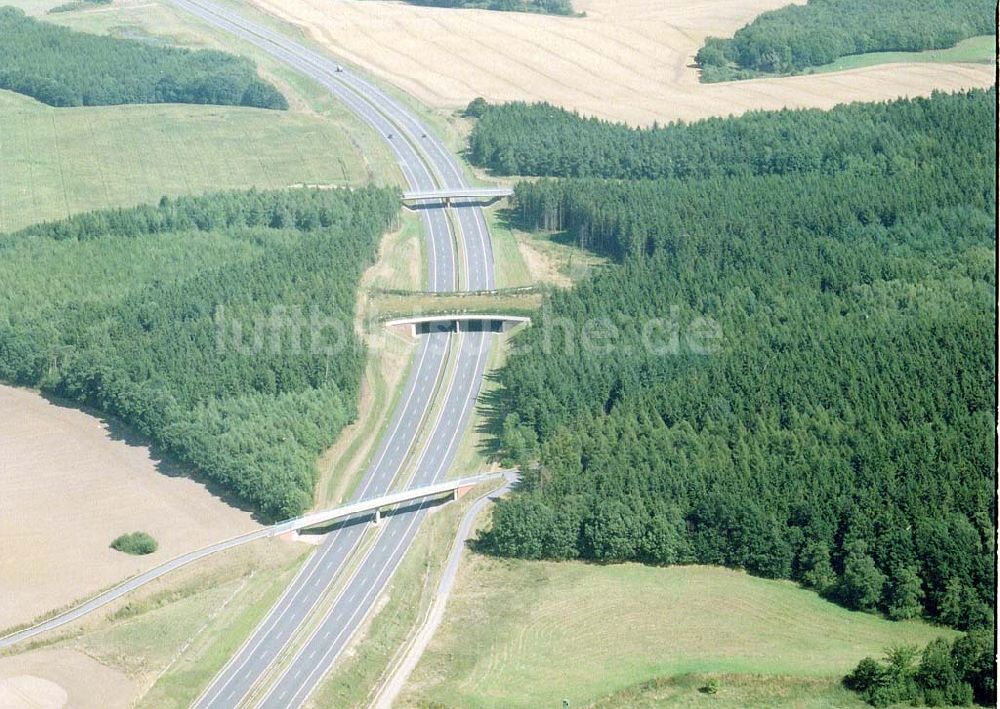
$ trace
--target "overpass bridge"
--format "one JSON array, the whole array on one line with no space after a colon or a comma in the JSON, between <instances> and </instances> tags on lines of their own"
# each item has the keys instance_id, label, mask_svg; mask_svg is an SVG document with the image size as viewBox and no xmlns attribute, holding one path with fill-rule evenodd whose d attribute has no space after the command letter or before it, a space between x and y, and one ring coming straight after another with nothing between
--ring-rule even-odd
<instances>
[{"instance_id":1,"label":"overpass bridge","mask_svg":"<svg viewBox=\"0 0 1000 709\"><path fill-rule=\"evenodd\" d=\"M225 540L176 557L125 581L117 586L49 619L0 638L1 649L74 621L163 576L170 572L213 554L263 538L274 537L294 531L332 522L367 513L373 513L373 521L378 522L383 510L407 502L451 494L453 499L466 490L486 481L503 478L509 482L517 478L517 471L506 470L432 484L347 504L285 521Z\"/></svg>"},{"instance_id":2,"label":"overpass bridge","mask_svg":"<svg viewBox=\"0 0 1000 709\"><path fill-rule=\"evenodd\" d=\"M425 316L418 316L389 320L384 324L388 327L409 327L411 335L426 334L433 332L451 332L474 331L505 332L520 324L525 323L530 325L531 321L530 317L505 314L466 314L444 314Z\"/></svg>"},{"instance_id":3,"label":"overpass bridge","mask_svg":"<svg viewBox=\"0 0 1000 709\"><path fill-rule=\"evenodd\" d=\"M328 524L351 517L371 512L376 523L380 520L382 511L402 503L449 494L454 500L463 492L480 483L506 476L504 472L490 473L423 486L343 505L290 520L271 526L269 536L274 536L315 526Z\"/></svg>"},{"instance_id":4,"label":"overpass bridge","mask_svg":"<svg viewBox=\"0 0 1000 709\"><path fill-rule=\"evenodd\" d=\"M415 209L421 206L426 206L430 203L443 202L444 206L450 206L453 201L484 202L491 204L501 199L511 197L514 192L513 188L507 187L495 187L491 188L475 187L454 188L433 190L416 190L404 192L402 199L404 205L411 209Z\"/></svg>"}]
</instances>

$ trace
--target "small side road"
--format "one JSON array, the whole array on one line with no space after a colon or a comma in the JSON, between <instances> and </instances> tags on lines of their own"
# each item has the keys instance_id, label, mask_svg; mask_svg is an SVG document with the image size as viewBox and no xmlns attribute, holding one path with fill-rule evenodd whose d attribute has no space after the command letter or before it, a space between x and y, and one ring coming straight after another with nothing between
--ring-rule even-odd
<instances>
[{"instance_id":1,"label":"small side road","mask_svg":"<svg viewBox=\"0 0 1000 709\"><path fill-rule=\"evenodd\" d=\"M446 566L433 600L423 623L417 630L402 657L397 660L389 675L383 682L370 705L375 709L390 709L422 655L441 622L466 544L471 537L473 525L485 507L508 492L519 477L518 472L505 473L504 484L476 500L463 516L450 550Z\"/></svg>"}]
</instances>

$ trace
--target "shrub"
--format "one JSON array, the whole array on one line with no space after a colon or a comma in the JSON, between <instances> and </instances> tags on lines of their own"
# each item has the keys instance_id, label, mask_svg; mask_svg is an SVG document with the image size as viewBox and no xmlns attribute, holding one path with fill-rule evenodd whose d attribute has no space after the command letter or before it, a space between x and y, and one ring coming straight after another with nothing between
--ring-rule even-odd
<instances>
[{"instance_id":1,"label":"shrub","mask_svg":"<svg viewBox=\"0 0 1000 709\"><path fill-rule=\"evenodd\" d=\"M158 549L158 544L154 538L146 532L140 531L122 534L111 542L110 547L118 551L133 555L146 555L154 552Z\"/></svg>"}]
</instances>

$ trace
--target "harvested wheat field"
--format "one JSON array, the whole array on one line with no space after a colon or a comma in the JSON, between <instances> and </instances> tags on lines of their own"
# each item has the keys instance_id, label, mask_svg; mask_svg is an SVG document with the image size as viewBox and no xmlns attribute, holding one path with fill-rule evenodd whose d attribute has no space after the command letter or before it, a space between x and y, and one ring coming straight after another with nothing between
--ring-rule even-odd
<instances>
[{"instance_id":1,"label":"harvested wheat field","mask_svg":"<svg viewBox=\"0 0 1000 709\"><path fill-rule=\"evenodd\" d=\"M124 439L120 430L79 410L57 405L30 391L0 385L0 599L0 629L28 622L44 613L79 600L179 554L258 527L250 514L225 504L199 483L182 476L164 474L164 466L142 445ZM158 551L138 558L109 549L109 543L122 532L146 530L160 542Z\"/></svg>"},{"instance_id":2,"label":"harvested wheat field","mask_svg":"<svg viewBox=\"0 0 1000 709\"><path fill-rule=\"evenodd\" d=\"M57 649L43 649L15 656L0 658L0 707L7 709L60 709L65 706L77 709L112 709L132 706L131 698L136 694L136 683L124 674L105 665L79 652L61 648Z\"/></svg>"},{"instance_id":3,"label":"harvested wheat field","mask_svg":"<svg viewBox=\"0 0 1000 709\"><path fill-rule=\"evenodd\" d=\"M691 64L706 35L729 36L759 13L790 4L788 0L577 0L573 5L588 15L584 18L425 7L370 0L252 0L264 10L300 26L336 54L388 80L434 108L460 108L479 95L491 100L544 100L591 115L637 124L741 113L747 110L789 107L829 107L844 102L929 94L934 89L948 90L988 86L994 82L994 64L889 64L827 74L703 85Z\"/></svg>"}]
</instances>

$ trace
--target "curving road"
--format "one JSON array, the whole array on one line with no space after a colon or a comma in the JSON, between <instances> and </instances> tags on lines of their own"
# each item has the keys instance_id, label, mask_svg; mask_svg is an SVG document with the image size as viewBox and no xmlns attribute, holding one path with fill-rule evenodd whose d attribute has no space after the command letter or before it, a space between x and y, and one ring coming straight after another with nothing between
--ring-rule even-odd
<instances>
[{"instance_id":1,"label":"curving road","mask_svg":"<svg viewBox=\"0 0 1000 709\"><path fill-rule=\"evenodd\" d=\"M375 709L390 709L443 619L444 613L467 542L472 538L472 529L476 520L487 505L505 495L519 479L519 473L506 474L502 485L477 499L465 513L456 532L446 565L427 616L414 634L413 639L380 688L371 706Z\"/></svg>"},{"instance_id":2,"label":"curving road","mask_svg":"<svg viewBox=\"0 0 1000 709\"><path fill-rule=\"evenodd\" d=\"M421 338L416 359L388 429L360 486L358 498L388 492L410 455L417 457L412 485L424 485L444 478L474 409L493 338L492 333L434 333ZM469 186L459 164L443 145L404 105L352 71L341 71L335 62L273 31L206 0L174 0L179 7L255 45L323 85L384 137L395 154L410 189L424 191ZM408 549L425 513L424 505L412 512L385 518L375 540L322 619L257 705L284 708L301 706L361 624ZM284 594L246 641L195 702L197 707L230 708L246 702L261 686L292 639L301 637L299 631L356 550L366 529L364 525L346 525L332 532L304 566ZM460 288L483 290L494 288L493 254L486 222L480 208L460 206L452 210L453 223L442 209L420 210L428 239L428 286L434 292ZM420 430L430 430L427 446L421 451L412 450ZM443 400L430 422L432 400ZM446 367L450 351L455 350L452 367Z\"/></svg>"}]
</instances>

